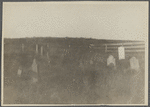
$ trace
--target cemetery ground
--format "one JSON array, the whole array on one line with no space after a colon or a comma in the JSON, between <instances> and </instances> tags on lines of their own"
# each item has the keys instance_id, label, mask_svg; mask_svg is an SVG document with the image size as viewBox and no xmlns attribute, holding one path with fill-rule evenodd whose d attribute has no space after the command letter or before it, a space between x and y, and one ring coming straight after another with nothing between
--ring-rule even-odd
<instances>
[{"instance_id":1,"label":"cemetery ground","mask_svg":"<svg viewBox=\"0 0 150 107\"><path fill-rule=\"evenodd\" d=\"M75 39L44 39L42 42L42 38L37 39L36 43L34 39L30 39L16 40L9 39L5 41L4 50L4 72L3 100L4 104L140 104L144 103L144 94L145 66L144 53L140 52L136 52L134 53L130 52L125 54L125 60L118 60L118 53L114 52L109 53L104 51L104 48L100 49L87 48L92 43L103 45L107 41L98 41L90 39L89 40ZM139 70L132 70L130 66L130 59L135 56L139 62ZM115 68L112 62L108 67L107 65L107 59L111 54L116 60ZM33 72L31 68L33 64L33 59L36 59L38 69L38 73ZM39 54L36 56L36 44L38 44L38 49ZM20 67L22 68L22 72L18 76L18 72ZM37 82L33 82L33 76L39 80ZM24 44L24 53L21 49L22 43ZM41 55L41 48L43 45L43 55ZM46 47L47 43L49 43L49 48ZM68 47L70 43L72 46ZM49 55L47 57L47 51Z\"/></svg>"},{"instance_id":2,"label":"cemetery ground","mask_svg":"<svg viewBox=\"0 0 150 107\"><path fill-rule=\"evenodd\" d=\"M24 55L23 60L21 55L13 55L9 55L5 56L4 65L4 104L125 104L144 103L144 94L141 90L144 86L144 67L142 59L139 59L140 63L140 72L138 80L134 78L137 73L136 71L131 72L128 65L125 68L124 64L129 63L124 61L122 66L117 64L118 65L116 69L107 66L105 62L103 63L98 63L94 62L93 64L88 64L83 67L79 67L79 63L77 62L66 61L66 62L62 61L58 62L52 62L48 63L48 61L42 57L37 57L38 71L39 71L38 76L38 82L33 84L32 84L31 80L31 76L35 74L30 73L30 67L33 61L33 56L29 55ZM22 76L18 78L17 74L18 68L20 64L20 59L22 59L24 66ZM108 54L103 54L103 58L107 59Z\"/></svg>"}]
</instances>

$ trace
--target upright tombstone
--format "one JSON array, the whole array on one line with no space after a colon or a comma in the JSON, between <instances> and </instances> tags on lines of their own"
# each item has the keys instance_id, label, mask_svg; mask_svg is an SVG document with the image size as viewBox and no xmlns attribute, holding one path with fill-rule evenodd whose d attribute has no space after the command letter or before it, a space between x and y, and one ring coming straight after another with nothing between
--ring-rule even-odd
<instances>
[{"instance_id":1,"label":"upright tombstone","mask_svg":"<svg viewBox=\"0 0 150 107\"><path fill-rule=\"evenodd\" d=\"M133 56L130 60L130 66L132 70L139 70L139 63L138 59L137 59L134 57Z\"/></svg>"},{"instance_id":2,"label":"upright tombstone","mask_svg":"<svg viewBox=\"0 0 150 107\"><path fill-rule=\"evenodd\" d=\"M110 66L113 67L111 66L116 67L116 63L115 59L111 54L107 59L107 66Z\"/></svg>"},{"instance_id":3,"label":"upright tombstone","mask_svg":"<svg viewBox=\"0 0 150 107\"><path fill-rule=\"evenodd\" d=\"M43 56L43 46L41 46L41 56Z\"/></svg>"},{"instance_id":4,"label":"upright tombstone","mask_svg":"<svg viewBox=\"0 0 150 107\"><path fill-rule=\"evenodd\" d=\"M121 47L118 47L118 50L119 60L125 59L125 50L123 46L119 46Z\"/></svg>"},{"instance_id":5,"label":"upright tombstone","mask_svg":"<svg viewBox=\"0 0 150 107\"><path fill-rule=\"evenodd\" d=\"M36 62L36 59L34 59L31 67L32 67L32 73L33 71L32 75L33 73L32 78L32 82L35 83L38 81L38 66Z\"/></svg>"},{"instance_id":6,"label":"upright tombstone","mask_svg":"<svg viewBox=\"0 0 150 107\"><path fill-rule=\"evenodd\" d=\"M37 65L36 60L37 59L33 59L32 67L32 71L38 73Z\"/></svg>"},{"instance_id":7,"label":"upright tombstone","mask_svg":"<svg viewBox=\"0 0 150 107\"><path fill-rule=\"evenodd\" d=\"M18 78L19 77L21 77L22 70L20 66L17 73Z\"/></svg>"},{"instance_id":8,"label":"upright tombstone","mask_svg":"<svg viewBox=\"0 0 150 107\"><path fill-rule=\"evenodd\" d=\"M36 54L38 54L38 44L36 44Z\"/></svg>"},{"instance_id":9,"label":"upright tombstone","mask_svg":"<svg viewBox=\"0 0 150 107\"><path fill-rule=\"evenodd\" d=\"M24 52L24 44L22 44L22 52Z\"/></svg>"}]
</instances>

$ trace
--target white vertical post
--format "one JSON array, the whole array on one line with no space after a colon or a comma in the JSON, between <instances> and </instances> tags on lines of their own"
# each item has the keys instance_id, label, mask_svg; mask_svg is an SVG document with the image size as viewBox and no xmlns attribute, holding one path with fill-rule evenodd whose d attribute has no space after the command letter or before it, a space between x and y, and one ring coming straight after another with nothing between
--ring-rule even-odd
<instances>
[{"instance_id":1,"label":"white vertical post","mask_svg":"<svg viewBox=\"0 0 150 107\"><path fill-rule=\"evenodd\" d=\"M43 46L41 46L41 54L43 57Z\"/></svg>"},{"instance_id":2,"label":"white vertical post","mask_svg":"<svg viewBox=\"0 0 150 107\"><path fill-rule=\"evenodd\" d=\"M24 52L24 44L22 44L22 52Z\"/></svg>"},{"instance_id":3,"label":"white vertical post","mask_svg":"<svg viewBox=\"0 0 150 107\"><path fill-rule=\"evenodd\" d=\"M119 60L124 59L125 59L125 50L123 46L118 47L118 50Z\"/></svg>"},{"instance_id":4,"label":"white vertical post","mask_svg":"<svg viewBox=\"0 0 150 107\"><path fill-rule=\"evenodd\" d=\"M49 55L48 51L49 47L49 44L47 42L47 57L49 60Z\"/></svg>"},{"instance_id":5,"label":"white vertical post","mask_svg":"<svg viewBox=\"0 0 150 107\"><path fill-rule=\"evenodd\" d=\"M36 44L36 54L38 54L38 44Z\"/></svg>"},{"instance_id":6,"label":"white vertical post","mask_svg":"<svg viewBox=\"0 0 150 107\"><path fill-rule=\"evenodd\" d=\"M48 59L49 57L48 52L49 44L47 42L47 55L46 53L47 57Z\"/></svg>"}]
</instances>

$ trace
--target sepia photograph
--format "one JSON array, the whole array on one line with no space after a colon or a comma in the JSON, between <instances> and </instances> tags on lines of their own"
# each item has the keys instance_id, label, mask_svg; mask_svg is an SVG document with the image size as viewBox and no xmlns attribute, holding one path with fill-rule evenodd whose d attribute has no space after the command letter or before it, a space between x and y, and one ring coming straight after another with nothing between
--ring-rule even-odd
<instances>
[{"instance_id":1,"label":"sepia photograph","mask_svg":"<svg viewBox=\"0 0 150 107\"><path fill-rule=\"evenodd\" d=\"M3 2L2 15L2 43L1 66L1 102L2 106L82 106L113 105L133 106L148 105L148 48L149 38L148 33L149 5L148 1L104 1L74 1L56 2Z\"/></svg>"}]
</instances>

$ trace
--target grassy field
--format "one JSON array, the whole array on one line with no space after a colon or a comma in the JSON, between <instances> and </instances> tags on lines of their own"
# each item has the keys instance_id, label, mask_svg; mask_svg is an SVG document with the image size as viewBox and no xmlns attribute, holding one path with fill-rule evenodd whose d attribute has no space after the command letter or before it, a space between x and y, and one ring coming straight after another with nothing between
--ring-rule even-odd
<instances>
[{"instance_id":1,"label":"grassy field","mask_svg":"<svg viewBox=\"0 0 150 107\"><path fill-rule=\"evenodd\" d=\"M71 45L75 47L68 48L63 45L61 45L65 48L60 48L60 43L58 46L54 45L50 45L52 50L49 50L49 60L44 53L44 56L39 56L41 55L36 56L38 67L38 82L32 85L31 78L32 74L30 69L32 62L35 57L34 52L30 51L26 51L26 53L22 53L15 48L14 47L14 51L10 51L10 45L6 45L4 55L4 104L115 104L129 104L129 103L133 104L144 103L144 73L145 75L144 53L132 53L126 54L126 60L120 61L118 58L117 53L110 53L106 53L102 50L89 49L84 44L82 48L77 47L80 45ZM129 60L132 56L136 56L139 60L140 68L139 72L133 71L130 69ZM110 54L112 54L116 59L116 69L106 66L106 60ZM21 79L17 75L17 71L19 66L23 66L23 71ZM32 51L32 46L27 49ZM90 60L94 61L90 65ZM9 50L9 52L6 51Z\"/></svg>"}]
</instances>

